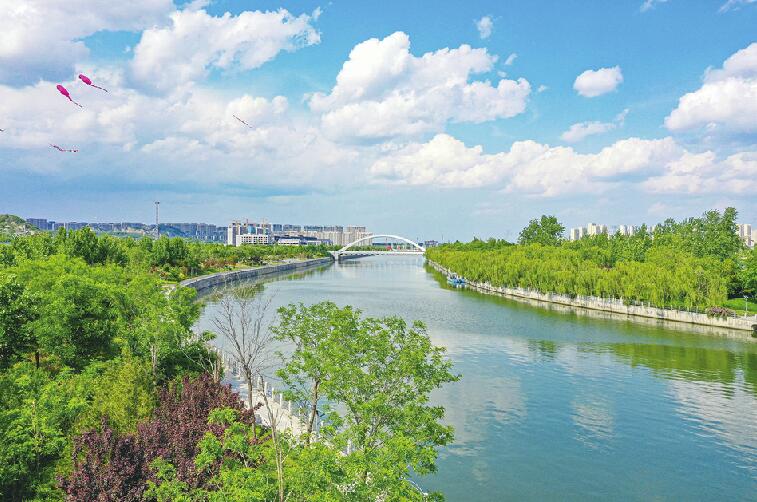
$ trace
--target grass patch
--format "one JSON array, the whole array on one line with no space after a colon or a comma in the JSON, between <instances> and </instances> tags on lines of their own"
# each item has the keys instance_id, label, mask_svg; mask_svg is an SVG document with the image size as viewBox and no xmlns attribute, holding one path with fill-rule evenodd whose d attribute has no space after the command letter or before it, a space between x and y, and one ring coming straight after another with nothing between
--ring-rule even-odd
<instances>
[{"instance_id":1,"label":"grass patch","mask_svg":"<svg viewBox=\"0 0 757 502\"><path fill-rule=\"evenodd\" d=\"M750 298L746 304L744 298L730 298L722 305L735 311L742 316L746 311L751 315L757 314L757 299ZM748 307L748 310L745 310L745 307Z\"/></svg>"}]
</instances>

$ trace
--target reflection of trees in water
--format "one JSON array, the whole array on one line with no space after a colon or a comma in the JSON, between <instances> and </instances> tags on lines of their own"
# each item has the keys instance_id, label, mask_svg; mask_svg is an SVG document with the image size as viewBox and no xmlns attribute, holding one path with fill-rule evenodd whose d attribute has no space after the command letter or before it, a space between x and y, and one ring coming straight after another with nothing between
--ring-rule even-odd
<instances>
[{"instance_id":1,"label":"reflection of trees in water","mask_svg":"<svg viewBox=\"0 0 757 502\"><path fill-rule=\"evenodd\" d=\"M553 341L549 340L529 340L528 345L530 351L539 355L547 359L554 359L557 354L559 348L557 343Z\"/></svg>"},{"instance_id":2,"label":"reflection of trees in water","mask_svg":"<svg viewBox=\"0 0 757 502\"><path fill-rule=\"evenodd\" d=\"M300 270L293 272L285 272L236 281L222 286L205 290L198 294L198 300L204 304L213 303L217 303L224 296L238 289L246 289L255 292L261 292L269 283L281 281L289 281L298 280L310 276L323 275L329 267L329 263L304 270Z\"/></svg>"},{"instance_id":3,"label":"reflection of trees in water","mask_svg":"<svg viewBox=\"0 0 757 502\"><path fill-rule=\"evenodd\" d=\"M711 348L681 346L662 344L608 344L601 346L632 366L644 366L660 376L677 380L716 382L727 384L734 384L741 373L746 387L749 387L752 393L757 395L757 352L751 350L741 353Z\"/></svg>"}]
</instances>

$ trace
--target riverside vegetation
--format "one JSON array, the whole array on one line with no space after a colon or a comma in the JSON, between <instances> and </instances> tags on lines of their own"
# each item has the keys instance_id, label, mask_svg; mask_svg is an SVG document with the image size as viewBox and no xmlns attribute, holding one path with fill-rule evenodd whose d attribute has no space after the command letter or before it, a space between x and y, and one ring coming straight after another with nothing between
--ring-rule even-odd
<instances>
[{"instance_id":1,"label":"riverside vegetation","mask_svg":"<svg viewBox=\"0 0 757 502\"><path fill-rule=\"evenodd\" d=\"M215 270L283 258L302 258L326 254L324 249L225 247L166 238L136 241L97 235L87 230L15 237L0 248L0 435L0 500L174 500L421 500L422 495L407 478L410 472L422 474L435 470L436 448L452 441L452 428L441 424L444 409L429 405L429 392L456 379L442 349L432 345L422 323L408 324L396 317L368 318L355 309L326 302L312 306L291 305L280 310L270 330L271 338L288 342L295 350L275 361L266 361L290 387L287 398L313 413L322 414L319 435L292 436L283 431L254 424L253 414L228 387L221 384L217 356L206 347L213 333L194 334L191 329L201 312L192 289L167 287L170 281Z\"/></svg>"},{"instance_id":2,"label":"riverside vegetation","mask_svg":"<svg viewBox=\"0 0 757 502\"><path fill-rule=\"evenodd\" d=\"M757 249L748 250L736 233L736 209L728 208L722 214L717 211L708 211L699 218L690 218L679 222L669 219L652 230L643 225L634 236L598 235L570 242L563 239L564 227L552 216L545 216L531 221L521 233L517 244L495 239L441 245L427 250L427 258L472 281L499 286L527 288L543 292L622 299L628 303L643 302L659 307L701 311L716 315L730 315L745 307L744 295L753 299L757 293Z\"/></svg>"}]
</instances>

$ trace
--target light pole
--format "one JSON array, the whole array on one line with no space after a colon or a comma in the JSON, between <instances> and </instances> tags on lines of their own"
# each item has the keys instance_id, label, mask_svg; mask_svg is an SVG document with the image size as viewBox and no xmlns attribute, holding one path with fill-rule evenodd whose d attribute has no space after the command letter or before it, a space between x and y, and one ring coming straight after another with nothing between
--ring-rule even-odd
<instances>
[{"instance_id":1,"label":"light pole","mask_svg":"<svg viewBox=\"0 0 757 502\"><path fill-rule=\"evenodd\" d=\"M745 317L749 316L748 315L748 295L745 294L744 296L745 302Z\"/></svg>"},{"instance_id":2,"label":"light pole","mask_svg":"<svg viewBox=\"0 0 757 502\"><path fill-rule=\"evenodd\" d=\"M159 206L160 202L158 201L154 202L155 206L155 210L156 230L156 237L158 238L160 237L159 226Z\"/></svg>"}]
</instances>

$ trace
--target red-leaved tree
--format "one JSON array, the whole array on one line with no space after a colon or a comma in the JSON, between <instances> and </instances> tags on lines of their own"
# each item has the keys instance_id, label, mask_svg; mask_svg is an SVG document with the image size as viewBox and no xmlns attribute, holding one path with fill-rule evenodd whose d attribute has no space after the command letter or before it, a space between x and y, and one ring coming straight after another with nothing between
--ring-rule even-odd
<instances>
[{"instance_id":1,"label":"red-leaved tree","mask_svg":"<svg viewBox=\"0 0 757 502\"><path fill-rule=\"evenodd\" d=\"M108 424L107 419L103 417L100 430L93 430L86 432L74 440L73 452L74 460L74 471L69 478L61 481L61 487L67 495L67 500L82 501L123 501L128 502L141 500L150 471L148 462L139 444L138 438L134 434L120 435Z\"/></svg>"},{"instance_id":2,"label":"red-leaved tree","mask_svg":"<svg viewBox=\"0 0 757 502\"><path fill-rule=\"evenodd\" d=\"M240 411L243 422L253 424L253 413L245 408L238 394L234 393L229 386L214 382L210 375L205 374L193 380L185 379L180 386L163 390L159 399L159 405L150 421L140 424L138 431L140 442L150 460L160 457L173 464L177 471L177 478L193 487L200 486L203 480L194 467L194 459L197 453L197 444L208 430L221 437L224 427L219 425L208 425L208 414L215 408L230 408Z\"/></svg>"},{"instance_id":3,"label":"red-leaved tree","mask_svg":"<svg viewBox=\"0 0 757 502\"><path fill-rule=\"evenodd\" d=\"M214 382L210 375L205 374L193 379L185 378L181 383L161 391L158 405L151 419L139 425L136 433L119 436L108 424L104 417L100 430L88 431L75 439L73 455L74 466L71 475L60 483L68 501L132 501L141 500L148 479L155 481L149 464L159 456L176 466L178 479L194 487L201 486L207 478L194 469L194 459L197 453L197 445L208 430L221 438L225 426L208 424L209 413L216 408L231 408L240 411L241 420L251 426L254 419L253 412L245 409L238 395L231 390L230 386Z\"/></svg>"}]
</instances>

